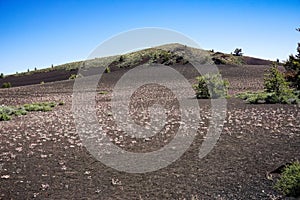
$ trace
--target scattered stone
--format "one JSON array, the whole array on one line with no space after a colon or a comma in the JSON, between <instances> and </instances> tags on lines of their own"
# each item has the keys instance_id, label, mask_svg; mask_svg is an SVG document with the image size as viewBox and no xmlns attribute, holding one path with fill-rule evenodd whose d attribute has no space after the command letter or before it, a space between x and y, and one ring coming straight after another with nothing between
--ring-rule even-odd
<instances>
[{"instance_id":1,"label":"scattered stone","mask_svg":"<svg viewBox=\"0 0 300 200\"><path fill-rule=\"evenodd\" d=\"M10 175L2 175L1 178L4 179L9 179L10 177Z\"/></svg>"}]
</instances>

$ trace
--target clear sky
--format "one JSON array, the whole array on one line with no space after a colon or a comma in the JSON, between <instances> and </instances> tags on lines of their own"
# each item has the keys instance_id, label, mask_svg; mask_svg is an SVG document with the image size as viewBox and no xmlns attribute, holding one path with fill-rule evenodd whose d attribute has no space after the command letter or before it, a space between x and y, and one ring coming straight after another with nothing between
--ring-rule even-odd
<instances>
[{"instance_id":1,"label":"clear sky","mask_svg":"<svg viewBox=\"0 0 300 200\"><path fill-rule=\"evenodd\" d=\"M110 0L106 1L92 0L30 0L26 1L0 0L0 60L0 72L7 74L24 71L28 69L43 68L72 61L83 60L102 42L112 36L124 31L137 28L150 27L166 28L178 31L192 38L204 49L212 49L229 53L238 47L242 48L245 55L253 56L275 60L275 59L286 60L289 54L296 53L297 42L300 42L300 33L295 31L295 28L300 27L300 0L284 0L280 1L272 0L237 0L233 1L229 0L169 0L153 0L149 1L135 0Z\"/></svg>"}]
</instances>

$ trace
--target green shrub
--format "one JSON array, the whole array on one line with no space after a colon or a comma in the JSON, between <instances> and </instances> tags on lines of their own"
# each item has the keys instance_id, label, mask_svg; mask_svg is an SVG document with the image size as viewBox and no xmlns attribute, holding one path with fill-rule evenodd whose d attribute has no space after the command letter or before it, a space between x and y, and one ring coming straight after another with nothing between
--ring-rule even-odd
<instances>
[{"instance_id":1,"label":"green shrub","mask_svg":"<svg viewBox=\"0 0 300 200\"><path fill-rule=\"evenodd\" d=\"M11 83L10 82L6 82L2 84L2 88L8 88L12 87Z\"/></svg>"},{"instance_id":2,"label":"green shrub","mask_svg":"<svg viewBox=\"0 0 300 200\"><path fill-rule=\"evenodd\" d=\"M254 104L261 103L265 103L265 99L267 95L268 94L262 93L264 92L259 93L247 92L243 93L236 94L236 97L240 98L247 101L249 103Z\"/></svg>"},{"instance_id":3,"label":"green shrub","mask_svg":"<svg viewBox=\"0 0 300 200\"><path fill-rule=\"evenodd\" d=\"M4 74L2 72L0 75L0 79L4 78Z\"/></svg>"},{"instance_id":4,"label":"green shrub","mask_svg":"<svg viewBox=\"0 0 300 200\"><path fill-rule=\"evenodd\" d=\"M11 118L8 114L4 113L0 113L0 121L7 121L11 120Z\"/></svg>"},{"instance_id":5,"label":"green shrub","mask_svg":"<svg viewBox=\"0 0 300 200\"><path fill-rule=\"evenodd\" d=\"M199 76L196 78L198 82L195 86L194 84L194 88L196 91L196 97L199 98L206 99L210 98L214 99L219 98L223 98L227 97L228 93L228 89L229 83L227 80L224 80L222 79L220 74L219 73L217 74L207 74L203 76Z\"/></svg>"},{"instance_id":6,"label":"green shrub","mask_svg":"<svg viewBox=\"0 0 300 200\"><path fill-rule=\"evenodd\" d=\"M280 191L284 193L285 195L290 196L299 197L300 195L300 164L297 160L297 162L295 162L285 168L280 179L279 179L275 185L275 188Z\"/></svg>"},{"instance_id":7,"label":"green shrub","mask_svg":"<svg viewBox=\"0 0 300 200\"><path fill-rule=\"evenodd\" d=\"M14 107L2 106L0 108L0 113L4 114L2 113L9 115L13 115L15 111L13 108Z\"/></svg>"},{"instance_id":8,"label":"green shrub","mask_svg":"<svg viewBox=\"0 0 300 200\"><path fill-rule=\"evenodd\" d=\"M52 107L56 107L54 106L58 105L54 102L48 102L50 103L45 103L44 105Z\"/></svg>"},{"instance_id":9,"label":"green shrub","mask_svg":"<svg viewBox=\"0 0 300 200\"><path fill-rule=\"evenodd\" d=\"M11 116L16 115L14 116L26 115L27 113L27 111L22 108L18 108L7 106L0 106L0 121L6 121L11 119Z\"/></svg>"},{"instance_id":10,"label":"green shrub","mask_svg":"<svg viewBox=\"0 0 300 200\"><path fill-rule=\"evenodd\" d=\"M296 95L295 95L292 93L279 96L276 93L272 92L258 92L254 93L246 92L245 93L241 93L236 95L236 97L242 99L251 104L258 104L262 103L273 104L277 103L288 104L296 104L300 101L299 100Z\"/></svg>"},{"instance_id":11,"label":"green shrub","mask_svg":"<svg viewBox=\"0 0 300 200\"><path fill-rule=\"evenodd\" d=\"M285 79L284 74L279 71L275 63L274 66L270 69L270 73L265 75L264 84L265 91L269 93L273 93L274 94L270 97L274 102L275 103L283 103L292 104L297 103L298 99L298 97L294 94L293 90L289 88L289 84Z\"/></svg>"},{"instance_id":12,"label":"green shrub","mask_svg":"<svg viewBox=\"0 0 300 200\"><path fill-rule=\"evenodd\" d=\"M72 80L78 78L78 75L74 74L71 74L69 78L69 80Z\"/></svg>"},{"instance_id":13,"label":"green shrub","mask_svg":"<svg viewBox=\"0 0 300 200\"><path fill-rule=\"evenodd\" d=\"M272 104L274 103L291 104L295 104L299 102L298 93L289 88L289 84L288 83L285 79L283 73L280 72L275 64L274 65L274 66L270 68L269 73L265 74L264 83L264 91L262 92L258 92L254 93L249 92L238 94L235 96L237 97L247 101L247 102L252 104L263 103L268 103Z\"/></svg>"},{"instance_id":14,"label":"green shrub","mask_svg":"<svg viewBox=\"0 0 300 200\"><path fill-rule=\"evenodd\" d=\"M57 104L61 106L65 104L65 102L61 101Z\"/></svg>"},{"instance_id":15,"label":"green shrub","mask_svg":"<svg viewBox=\"0 0 300 200\"><path fill-rule=\"evenodd\" d=\"M40 111L44 112L51 111L54 106L58 105L54 102L42 102L40 103L24 104L24 105L19 107L7 106L0 106L0 121L4 121L12 119L11 118L11 116L16 116L25 115L28 113L26 112ZM61 105L61 102L58 104Z\"/></svg>"},{"instance_id":16,"label":"green shrub","mask_svg":"<svg viewBox=\"0 0 300 200\"><path fill-rule=\"evenodd\" d=\"M56 104L57 103L51 102L46 102L42 103L38 103L28 104L24 104L24 106L23 106L25 110L30 112L31 111L42 111L46 112L47 111L51 111L54 106L55 108Z\"/></svg>"},{"instance_id":17,"label":"green shrub","mask_svg":"<svg viewBox=\"0 0 300 200\"><path fill-rule=\"evenodd\" d=\"M45 112L52 111L52 108L49 106L44 106L41 111Z\"/></svg>"},{"instance_id":18,"label":"green shrub","mask_svg":"<svg viewBox=\"0 0 300 200\"><path fill-rule=\"evenodd\" d=\"M276 96L276 93L266 93L265 99L266 103L272 104L279 103L281 102L280 98L277 94Z\"/></svg>"},{"instance_id":19,"label":"green shrub","mask_svg":"<svg viewBox=\"0 0 300 200\"><path fill-rule=\"evenodd\" d=\"M248 92L239 93L234 96L243 100L247 100L249 97L250 96L254 94L255 93L251 92L247 91Z\"/></svg>"},{"instance_id":20,"label":"green shrub","mask_svg":"<svg viewBox=\"0 0 300 200\"><path fill-rule=\"evenodd\" d=\"M17 116L24 115L28 114L27 113L27 111L22 108L17 108L19 109L16 109L14 114Z\"/></svg>"},{"instance_id":21,"label":"green shrub","mask_svg":"<svg viewBox=\"0 0 300 200\"><path fill-rule=\"evenodd\" d=\"M298 97L299 100L300 98L300 90L294 90L293 92L296 97Z\"/></svg>"},{"instance_id":22,"label":"green shrub","mask_svg":"<svg viewBox=\"0 0 300 200\"><path fill-rule=\"evenodd\" d=\"M108 94L108 91L101 91L97 94L102 94L103 95Z\"/></svg>"},{"instance_id":23,"label":"green shrub","mask_svg":"<svg viewBox=\"0 0 300 200\"><path fill-rule=\"evenodd\" d=\"M107 67L104 72L106 73L110 73L111 71L109 67Z\"/></svg>"},{"instance_id":24,"label":"green shrub","mask_svg":"<svg viewBox=\"0 0 300 200\"><path fill-rule=\"evenodd\" d=\"M288 85L289 85L287 81L285 80L284 75L284 74L280 72L275 64L274 64L269 71L269 73L267 74L265 74L264 83L264 88L266 92L275 92L276 95L281 96L279 95L284 95L289 89Z\"/></svg>"},{"instance_id":25,"label":"green shrub","mask_svg":"<svg viewBox=\"0 0 300 200\"><path fill-rule=\"evenodd\" d=\"M124 57L121 55L119 58L119 62L123 62L124 61Z\"/></svg>"},{"instance_id":26,"label":"green shrub","mask_svg":"<svg viewBox=\"0 0 300 200\"><path fill-rule=\"evenodd\" d=\"M169 62L171 58L171 53L169 52L162 51L160 55L160 56L162 60L162 64Z\"/></svg>"}]
</instances>

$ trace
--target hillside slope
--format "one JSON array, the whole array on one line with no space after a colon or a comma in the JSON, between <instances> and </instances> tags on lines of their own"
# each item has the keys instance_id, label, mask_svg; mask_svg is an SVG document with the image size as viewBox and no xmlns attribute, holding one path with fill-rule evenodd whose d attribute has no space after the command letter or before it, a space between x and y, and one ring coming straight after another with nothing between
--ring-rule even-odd
<instances>
[{"instance_id":1,"label":"hillside slope","mask_svg":"<svg viewBox=\"0 0 300 200\"><path fill-rule=\"evenodd\" d=\"M6 82L11 83L12 87L37 84L64 80L68 80L70 76L77 73L79 68L87 66L89 62L102 63L104 59L108 60L108 65L103 67L107 67L107 72L112 72L124 68L131 68L146 63L157 63L167 65L185 65L190 62L184 58L185 51L187 50L200 55L204 55L210 57L215 64L220 65L232 65L236 66L245 65L270 65L272 61L245 56L236 56L219 52L215 52L189 47L179 44L168 44L135 52L104 58L96 58L92 60L73 62L49 68L6 76L0 80L0 87Z\"/></svg>"}]
</instances>

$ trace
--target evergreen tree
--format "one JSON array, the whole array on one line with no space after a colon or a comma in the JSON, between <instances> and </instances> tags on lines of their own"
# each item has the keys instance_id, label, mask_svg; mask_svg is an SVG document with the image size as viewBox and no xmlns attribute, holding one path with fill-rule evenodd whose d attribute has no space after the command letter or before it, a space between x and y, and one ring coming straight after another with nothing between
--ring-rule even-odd
<instances>
[{"instance_id":1,"label":"evergreen tree","mask_svg":"<svg viewBox=\"0 0 300 200\"><path fill-rule=\"evenodd\" d=\"M289 82L291 82L291 86L298 90L300 90L300 43L298 43L298 45L297 50L298 54L294 56L295 55L290 55L288 60L286 62L284 66L285 66L286 72L286 77ZM300 32L300 28L296 29L296 30Z\"/></svg>"}]
</instances>

